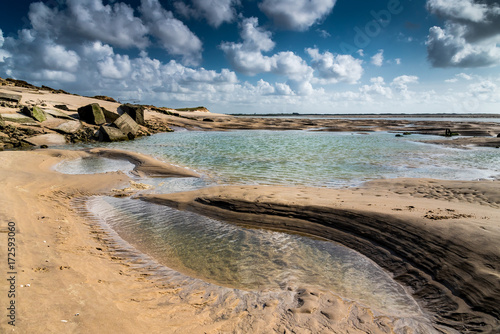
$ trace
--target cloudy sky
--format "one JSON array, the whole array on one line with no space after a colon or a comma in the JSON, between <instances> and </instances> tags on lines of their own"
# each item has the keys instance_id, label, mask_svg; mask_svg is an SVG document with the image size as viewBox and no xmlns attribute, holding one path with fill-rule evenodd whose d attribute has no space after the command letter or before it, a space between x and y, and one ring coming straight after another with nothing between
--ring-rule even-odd
<instances>
[{"instance_id":1,"label":"cloudy sky","mask_svg":"<svg viewBox=\"0 0 500 334\"><path fill-rule=\"evenodd\" d=\"M462 113L500 113L500 0L184 0L50 0L39 2L18 0L0 5L0 76L20 79L85 95L108 95L125 102L177 107L204 105L214 112L231 113L385 113L430 113L439 112Z\"/></svg>"}]
</instances>

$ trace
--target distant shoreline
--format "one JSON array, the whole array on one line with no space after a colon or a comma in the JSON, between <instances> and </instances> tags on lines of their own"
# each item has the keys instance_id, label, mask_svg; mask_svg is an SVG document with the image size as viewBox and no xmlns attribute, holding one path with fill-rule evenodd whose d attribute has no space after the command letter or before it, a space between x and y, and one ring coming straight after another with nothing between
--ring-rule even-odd
<instances>
[{"instance_id":1,"label":"distant shoreline","mask_svg":"<svg viewBox=\"0 0 500 334\"><path fill-rule=\"evenodd\" d=\"M324 117L347 118L384 118L388 117L403 118L447 118L451 117L456 118L500 118L500 114L470 114L472 113L464 114L451 113L433 114L429 113L409 114L376 113L362 114L311 114L289 113L271 113L259 114L253 113L255 114L229 114L227 115L238 117L246 117L250 116L255 117Z\"/></svg>"}]
</instances>

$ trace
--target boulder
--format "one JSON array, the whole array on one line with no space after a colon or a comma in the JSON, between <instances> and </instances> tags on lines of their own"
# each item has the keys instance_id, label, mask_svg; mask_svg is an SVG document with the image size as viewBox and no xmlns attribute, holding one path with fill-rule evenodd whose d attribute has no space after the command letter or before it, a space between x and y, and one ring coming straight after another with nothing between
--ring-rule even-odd
<instances>
[{"instance_id":1,"label":"boulder","mask_svg":"<svg viewBox=\"0 0 500 334\"><path fill-rule=\"evenodd\" d=\"M125 104L120 106L120 108L122 112L128 114L137 124L141 125L145 125L144 116L144 107L142 106L133 105L129 104Z\"/></svg>"},{"instance_id":2,"label":"boulder","mask_svg":"<svg viewBox=\"0 0 500 334\"><path fill-rule=\"evenodd\" d=\"M32 118L38 121L38 122L42 122L48 119L45 113L42 109L37 106L29 107L25 106L22 110L22 112L23 114Z\"/></svg>"},{"instance_id":3,"label":"boulder","mask_svg":"<svg viewBox=\"0 0 500 334\"><path fill-rule=\"evenodd\" d=\"M13 94L9 94L1 92L0 93L0 100L3 100L11 102L19 103L22 97L21 95Z\"/></svg>"},{"instance_id":4,"label":"boulder","mask_svg":"<svg viewBox=\"0 0 500 334\"><path fill-rule=\"evenodd\" d=\"M78 114L80 118L80 120L84 121L90 124L100 125L106 123L106 120L103 111L97 103L94 103L78 108Z\"/></svg>"},{"instance_id":5,"label":"boulder","mask_svg":"<svg viewBox=\"0 0 500 334\"><path fill-rule=\"evenodd\" d=\"M112 123L130 138L134 138L140 129L139 125L131 118L128 114L124 113L117 119Z\"/></svg>"},{"instance_id":6,"label":"boulder","mask_svg":"<svg viewBox=\"0 0 500 334\"><path fill-rule=\"evenodd\" d=\"M102 125L99 130L99 141L113 142L117 141L121 141L128 140L128 136L121 131L120 129L110 126L108 126Z\"/></svg>"},{"instance_id":7,"label":"boulder","mask_svg":"<svg viewBox=\"0 0 500 334\"><path fill-rule=\"evenodd\" d=\"M105 117L106 122L108 123L112 123L117 119L121 116L120 115L116 113L110 111L104 108L101 108Z\"/></svg>"}]
</instances>

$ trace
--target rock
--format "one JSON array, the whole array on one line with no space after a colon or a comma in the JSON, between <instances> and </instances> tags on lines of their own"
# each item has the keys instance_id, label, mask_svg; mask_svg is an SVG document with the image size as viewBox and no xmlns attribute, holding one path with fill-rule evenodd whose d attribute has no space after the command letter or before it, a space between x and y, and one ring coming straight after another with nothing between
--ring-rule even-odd
<instances>
[{"instance_id":1,"label":"rock","mask_svg":"<svg viewBox=\"0 0 500 334\"><path fill-rule=\"evenodd\" d=\"M163 122L152 119L153 120L147 121L146 126L147 127L149 132L153 134L157 133L168 132L172 132L174 131Z\"/></svg>"},{"instance_id":2,"label":"rock","mask_svg":"<svg viewBox=\"0 0 500 334\"><path fill-rule=\"evenodd\" d=\"M145 125L144 116L144 107L142 106L133 105L129 104L125 104L120 106L120 109L124 112L122 113L127 113L137 124L141 125Z\"/></svg>"},{"instance_id":3,"label":"rock","mask_svg":"<svg viewBox=\"0 0 500 334\"><path fill-rule=\"evenodd\" d=\"M396 134L395 137L402 137L404 136L400 134Z\"/></svg>"},{"instance_id":4,"label":"rock","mask_svg":"<svg viewBox=\"0 0 500 334\"><path fill-rule=\"evenodd\" d=\"M97 131L92 127L84 127L78 131L74 133L68 134L65 135L66 140L71 143L92 142L97 140L98 130Z\"/></svg>"},{"instance_id":5,"label":"rock","mask_svg":"<svg viewBox=\"0 0 500 334\"><path fill-rule=\"evenodd\" d=\"M499 135L498 133L497 138L500 138L500 134Z\"/></svg>"},{"instance_id":6,"label":"rock","mask_svg":"<svg viewBox=\"0 0 500 334\"><path fill-rule=\"evenodd\" d=\"M99 130L99 141L113 142L118 141L122 141L127 140L129 139L127 135L123 133L120 129L114 127L102 125Z\"/></svg>"},{"instance_id":7,"label":"rock","mask_svg":"<svg viewBox=\"0 0 500 334\"><path fill-rule=\"evenodd\" d=\"M71 120L74 120L74 118L60 111L56 110L48 109L44 109L45 113L54 117L59 118Z\"/></svg>"},{"instance_id":8,"label":"rock","mask_svg":"<svg viewBox=\"0 0 500 334\"><path fill-rule=\"evenodd\" d=\"M78 108L78 112L80 119L81 120L86 122L90 124L100 125L106 123L106 120L103 112L99 105L96 103L94 103Z\"/></svg>"},{"instance_id":9,"label":"rock","mask_svg":"<svg viewBox=\"0 0 500 334\"><path fill-rule=\"evenodd\" d=\"M82 124L78 121L70 121L63 123L52 129L54 130L61 133L66 134L73 134L77 132L82 128Z\"/></svg>"},{"instance_id":10,"label":"rock","mask_svg":"<svg viewBox=\"0 0 500 334\"><path fill-rule=\"evenodd\" d=\"M214 122L214 120L209 118L204 118L203 121L206 122Z\"/></svg>"},{"instance_id":11,"label":"rock","mask_svg":"<svg viewBox=\"0 0 500 334\"><path fill-rule=\"evenodd\" d=\"M124 113L117 119L112 123L130 138L134 138L140 129L139 125L131 118L128 114Z\"/></svg>"},{"instance_id":12,"label":"rock","mask_svg":"<svg viewBox=\"0 0 500 334\"><path fill-rule=\"evenodd\" d=\"M67 105L54 105L54 107L61 110L70 111L70 110Z\"/></svg>"},{"instance_id":13,"label":"rock","mask_svg":"<svg viewBox=\"0 0 500 334\"><path fill-rule=\"evenodd\" d=\"M25 139L25 141L32 145L39 146L46 145L48 146L65 145L66 143L65 137L63 135L59 134L51 133L53 134L45 134L32 137Z\"/></svg>"},{"instance_id":14,"label":"rock","mask_svg":"<svg viewBox=\"0 0 500 334\"><path fill-rule=\"evenodd\" d=\"M19 123L33 123L34 125L35 121L30 117L28 117L24 115L16 113L12 114L3 114L2 116L5 122L6 121L7 121Z\"/></svg>"},{"instance_id":15,"label":"rock","mask_svg":"<svg viewBox=\"0 0 500 334\"><path fill-rule=\"evenodd\" d=\"M24 115L29 116L38 121L38 122L42 122L48 119L45 113L42 109L37 106L33 106L32 108L28 107L25 106L21 111Z\"/></svg>"},{"instance_id":16,"label":"rock","mask_svg":"<svg viewBox=\"0 0 500 334\"><path fill-rule=\"evenodd\" d=\"M19 103L22 97L21 95L13 94L9 94L0 92L0 100L4 100L12 102Z\"/></svg>"},{"instance_id":17,"label":"rock","mask_svg":"<svg viewBox=\"0 0 500 334\"><path fill-rule=\"evenodd\" d=\"M101 108L105 117L106 122L108 123L112 123L117 119L121 116L120 115L116 113L110 111L104 108Z\"/></svg>"},{"instance_id":18,"label":"rock","mask_svg":"<svg viewBox=\"0 0 500 334\"><path fill-rule=\"evenodd\" d=\"M2 128L2 130L5 126L5 122L2 116L1 115L0 113L0 128Z\"/></svg>"},{"instance_id":19,"label":"rock","mask_svg":"<svg viewBox=\"0 0 500 334\"><path fill-rule=\"evenodd\" d=\"M6 78L8 79L4 79L12 85L18 87L22 87L32 89L39 89L39 87L33 85L28 83L28 82L22 80L18 80L10 78Z\"/></svg>"},{"instance_id":20,"label":"rock","mask_svg":"<svg viewBox=\"0 0 500 334\"><path fill-rule=\"evenodd\" d=\"M117 103L119 102L114 99L110 97L106 96L102 96L98 95L100 96L95 96L92 98L102 100L104 101Z\"/></svg>"}]
</instances>

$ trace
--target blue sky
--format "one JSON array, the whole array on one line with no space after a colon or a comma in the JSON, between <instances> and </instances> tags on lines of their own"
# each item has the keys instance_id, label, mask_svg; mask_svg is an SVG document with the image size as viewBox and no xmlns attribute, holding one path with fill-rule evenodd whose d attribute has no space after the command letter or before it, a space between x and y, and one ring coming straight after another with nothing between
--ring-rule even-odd
<instances>
[{"instance_id":1,"label":"blue sky","mask_svg":"<svg viewBox=\"0 0 500 334\"><path fill-rule=\"evenodd\" d=\"M175 107L204 105L214 112L243 113L297 112L302 113L483 113L500 113L500 0L217 0L53 0L34 2L23 0L3 5L0 14L0 77L11 77L87 95L109 95L121 101Z\"/></svg>"}]
</instances>

